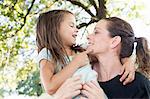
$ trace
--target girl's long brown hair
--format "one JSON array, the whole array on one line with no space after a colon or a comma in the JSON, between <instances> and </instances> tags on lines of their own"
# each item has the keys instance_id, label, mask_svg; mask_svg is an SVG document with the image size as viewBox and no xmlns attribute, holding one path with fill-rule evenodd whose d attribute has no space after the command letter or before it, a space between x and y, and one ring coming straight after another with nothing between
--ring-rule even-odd
<instances>
[{"instance_id":1,"label":"girl's long brown hair","mask_svg":"<svg viewBox=\"0 0 150 99\"><path fill-rule=\"evenodd\" d=\"M61 38L59 34L60 25L62 21L63 21L66 14L70 14L74 15L72 13L66 10L52 10L41 14L40 15L38 19L36 30L36 41L38 49L38 54L43 48L47 48L50 52L55 63L59 62L63 64L64 65L68 64L66 63L65 56L68 54L65 51Z\"/></svg>"},{"instance_id":2,"label":"girl's long brown hair","mask_svg":"<svg viewBox=\"0 0 150 99\"><path fill-rule=\"evenodd\" d=\"M107 27L111 37L120 36L121 38L121 45L120 58L123 58L131 56L134 48L134 44L135 42L137 43L136 50L136 63L138 63L139 67L138 66L138 70L145 74L146 76L150 77L150 50L148 49L148 45L147 40L143 37L136 38L134 34L134 32L130 24L123 20L119 18L115 17L112 17L108 18L103 19L107 21L108 21L108 27Z\"/></svg>"}]
</instances>

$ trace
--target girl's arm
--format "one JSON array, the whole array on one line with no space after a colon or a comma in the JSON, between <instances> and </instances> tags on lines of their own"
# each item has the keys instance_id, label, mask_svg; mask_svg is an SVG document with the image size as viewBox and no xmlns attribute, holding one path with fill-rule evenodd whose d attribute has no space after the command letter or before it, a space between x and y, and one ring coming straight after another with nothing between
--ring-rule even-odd
<instances>
[{"instance_id":1,"label":"girl's arm","mask_svg":"<svg viewBox=\"0 0 150 99\"><path fill-rule=\"evenodd\" d=\"M135 69L136 71L134 64L135 66L134 62L135 61L130 58L124 58L121 60L123 64L122 71L121 69L120 75L122 75L122 77L120 79L121 83L122 81L124 86L125 85L131 82L135 79Z\"/></svg>"},{"instance_id":2,"label":"girl's arm","mask_svg":"<svg viewBox=\"0 0 150 99\"><path fill-rule=\"evenodd\" d=\"M60 71L58 73L54 74L54 72L55 64L51 61L47 61L49 60L44 59L40 61L40 75L41 81L43 85L46 92L51 95L55 93L57 90L62 84L65 80L71 77L78 68L83 66L87 64L88 63L87 61L88 59L87 52L83 52L75 56L73 60L66 66Z\"/></svg>"},{"instance_id":3,"label":"girl's arm","mask_svg":"<svg viewBox=\"0 0 150 99\"><path fill-rule=\"evenodd\" d=\"M122 70L120 71L120 75L122 75L122 77L120 79L121 83L122 81L124 85L125 85L133 81L135 77L135 69L136 71L134 64L135 66L134 62L135 64L135 59L132 59L132 55L130 58L124 58L121 60L123 64ZM96 58L92 56L90 56L92 66L94 66L94 64L98 62Z\"/></svg>"}]
</instances>

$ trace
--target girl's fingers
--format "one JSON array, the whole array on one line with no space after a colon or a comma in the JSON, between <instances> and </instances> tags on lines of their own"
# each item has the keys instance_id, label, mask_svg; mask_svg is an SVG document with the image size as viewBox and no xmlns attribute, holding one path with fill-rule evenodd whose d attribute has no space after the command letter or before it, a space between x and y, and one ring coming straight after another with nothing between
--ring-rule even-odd
<instances>
[{"instance_id":1,"label":"girl's fingers","mask_svg":"<svg viewBox=\"0 0 150 99\"><path fill-rule=\"evenodd\" d=\"M125 77L126 79L129 73L129 71L125 71L120 79L121 82L125 80Z\"/></svg>"},{"instance_id":2,"label":"girl's fingers","mask_svg":"<svg viewBox=\"0 0 150 99\"><path fill-rule=\"evenodd\" d=\"M125 66L122 66L121 70L120 71L119 75L122 75L125 70Z\"/></svg>"},{"instance_id":3,"label":"girl's fingers","mask_svg":"<svg viewBox=\"0 0 150 99\"><path fill-rule=\"evenodd\" d=\"M127 85L125 84L132 82L134 80L135 76L135 72L129 72L128 79L127 77L123 83L123 85Z\"/></svg>"}]
</instances>

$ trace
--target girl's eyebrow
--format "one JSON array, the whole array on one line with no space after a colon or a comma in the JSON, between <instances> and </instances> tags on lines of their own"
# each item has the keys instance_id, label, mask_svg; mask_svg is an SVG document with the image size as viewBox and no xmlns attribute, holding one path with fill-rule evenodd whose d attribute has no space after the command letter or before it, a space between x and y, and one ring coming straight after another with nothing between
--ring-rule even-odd
<instances>
[{"instance_id":1,"label":"girl's eyebrow","mask_svg":"<svg viewBox=\"0 0 150 99\"><path fill-rule=\"evenodd\" d=\"M69 23L75 25L75 23L73 22L71 22Z\"/></svg>"}]
</instances>

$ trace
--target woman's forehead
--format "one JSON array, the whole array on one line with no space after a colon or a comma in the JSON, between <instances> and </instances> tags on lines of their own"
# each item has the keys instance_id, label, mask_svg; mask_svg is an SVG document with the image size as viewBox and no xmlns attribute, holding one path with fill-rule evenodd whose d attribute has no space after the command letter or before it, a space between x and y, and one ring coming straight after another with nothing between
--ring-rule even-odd
<instances>
[{"instance_id":1,"label":"woman's forehead","mask_svg":"<svg viewBox=\"0 0 150 99\"><path fill-rule=\"evenodd\" d=\"M100 20L100 22L99 20L95 27L95 29L101 29L106 28L107 24L108 23L104 20Z\"/></svg>"}]
</instances>

